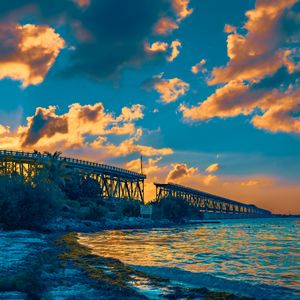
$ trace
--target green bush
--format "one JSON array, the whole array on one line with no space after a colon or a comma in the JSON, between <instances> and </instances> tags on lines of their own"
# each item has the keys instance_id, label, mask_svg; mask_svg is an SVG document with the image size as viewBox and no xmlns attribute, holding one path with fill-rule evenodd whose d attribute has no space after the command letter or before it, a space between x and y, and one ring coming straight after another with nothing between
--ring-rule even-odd
<instances>
[{"instance_id":1,"label":"green bush","mask_svg":"<svg viewBox=\"0 0 300 300\"><path fill-rule=\"evenodd\" d=\"M107 208L103 206L99 205L98 205L95 203L90 203L89 206L85 206L80 208L80 218L82 219L93 220L95 221L103 219L107 214Z\"/></svg>"},{"instance_id":2,"label":"green bush","mask_svg":"<svg viewBox=\"0 0 300 300\"><path fill-rule=\"evenodd\" d=\"M16 175L9 176L0 176L0 223L2 228L7 229L39 229L44 224L51 220L60 210L63 204L63 195L57 185L45 181L41 178L35 178L35 182L26 182L23 177Z\"/></svg>"},{"instance_id":3,"label":"green bush","mask_svg":"<svg viewBox=\"0 0 300 300\"><path fill-rule=\"evenodd\" d=\"M190 205L185 201L181 199L171 198L166 198L158 202L156 202L152 203L153 207L153 213L152 217L155 219L166 219L171 220L175 222L179 222L179 223L185 220L186 219L198 217L199 215L198 209Z\"/></svg>"},{"instance_id":4,"label":"green bush","mask_svg":"<svg viewBox=\"0 0 300 300\"><path fill-rule=\"evenodd\" d=\"M139 201L133 200L125 200L120 203L121 211L121 212L123 216L130 217L139 217L140 215L140 205Z\"/></svg>"}]
</instances>

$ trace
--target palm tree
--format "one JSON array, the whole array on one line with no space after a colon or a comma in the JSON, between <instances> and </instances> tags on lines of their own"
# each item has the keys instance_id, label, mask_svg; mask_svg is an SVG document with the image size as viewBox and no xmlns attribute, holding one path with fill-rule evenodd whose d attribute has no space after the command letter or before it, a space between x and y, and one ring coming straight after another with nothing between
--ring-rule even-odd
<instances>
[{"instance_id":1,"label":"palm tree","mask_svg":"<svg viewBox=\"0 0 300 300\"><path fill-rule=\"evenodd\" d=\"M66 167L66 164L65 159L61 159L61 155L62 153L58 151L56 151L52 154L49 152L43 152L45 153L43 154L47 156L41 162L43 166L40 173L41 173L46 180L54 183L60 187L64 187L65 185L66 180L71 176L72 171Z\"/></svg>"}]
</instances>

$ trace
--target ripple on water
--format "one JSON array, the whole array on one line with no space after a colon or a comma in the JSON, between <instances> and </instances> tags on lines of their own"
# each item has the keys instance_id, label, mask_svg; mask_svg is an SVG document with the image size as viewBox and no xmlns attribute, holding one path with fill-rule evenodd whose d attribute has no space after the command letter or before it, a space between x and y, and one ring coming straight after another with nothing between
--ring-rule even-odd
<instances>
[{"instance_id":1,"label":"ripple on water","mask_svg":"<svg viewBox=\"0 0 300 300\"><path fill-rule=\"evenodd\" d=\"M109 231L97 234L81 235L80 242L93 249L94 254L102 256L117 258L124 262L132 265L166 267L174 267L193 272L206 272L227 279L233 279L253 283L270 285L296 289L300 289L300 263L299 258L300 254L299 237L300 221L293 219L263 219L259 220L232 220L224 221L218 226L208 224L166 229Z\"/></svg>"}]
</instances>

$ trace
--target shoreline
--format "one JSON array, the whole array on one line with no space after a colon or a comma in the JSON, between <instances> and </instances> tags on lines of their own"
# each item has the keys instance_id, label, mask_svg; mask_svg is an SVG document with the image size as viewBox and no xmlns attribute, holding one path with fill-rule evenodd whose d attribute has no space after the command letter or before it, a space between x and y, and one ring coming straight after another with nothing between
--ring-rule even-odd
<instances>
[{"instance_id":1,"label":"shoreline","mask_svg":"<svg viewBox=\"0 0 300 300\"><path fill-rule=\"evenodd\" d=\"M17 299L21 300L30 299L114 299L118 297L124 299L151 299L141 292L138 287L145 284L165 294L161 299L177 299L181 297L211 299L232 299L245 300L251 298L243 297L238 297L226 292L214 292L204 288L185 288L171 284L170 280L157 275L152 275L129 266L116 259L97 256L92 254L90 249L78 243L78 233L73 232L65 233L60 232L48 234L24 230L18 231L0 231L1 242L7 238L7 244L14 240L15 251L9 251L5 261L0 261L2 267L0 271L1 277L5 279L0 281L0 299ZM9 259L13 260L8 268L3 268L4 263L9 264ZM25 251L28 255L20 255Z\"/></svg>"},{"instance_id":2,"label":"shoreline","mask_svg":"<svg viewBox=\"0 0 300 300\"><path fill-rule=\"evenodd\" d=\"M30 299L114 299L119 296L123 299L149 299L151 295L155 295L154 299L158 299L158 295L163 299L198 299L237 299L242 300L255 299L248 296L242 296L240 292L227 288L223 283L223 292L221 291L222 283L218 286L212 286L195 276L189 277L188 281L194 281L194 288L174 283L181 276L189 274L174 269L171 273L158 268L131 266L113 258L106 258L92 254L92 250L82 245L78 241L79 233L90 234L107 230L145 229L166 228L191 225L195 224L177 224L167 221L155 221L147 219L133 218L127 218L122 220L100 222L86 221L79 222L75 219L62 220L56 219L56 226L49 224L40 232L26 230L8 231L0 231L0 268L0 278L6 278L0 281L0 300L17 299L21 300Z\"/></svg>"}]
</instances>

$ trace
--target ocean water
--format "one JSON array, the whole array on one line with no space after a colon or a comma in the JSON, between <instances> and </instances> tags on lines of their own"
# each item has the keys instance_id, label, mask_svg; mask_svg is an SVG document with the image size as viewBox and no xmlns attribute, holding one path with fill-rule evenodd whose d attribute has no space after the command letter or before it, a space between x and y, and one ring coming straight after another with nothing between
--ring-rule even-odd
<instances>
[{"instance_id":1,"label":"ocean water","mask_svg":"<svg viewBox=\"0 0 300 300\"><path fill-rule=\"evenodd\" d=\"M164 276L176 281L196 286L204 286L218 290L226 290L248 295L260 299L300 299L300 219L246 219L244 220L222 220L220 224L201 224L172 228L165 228L137 230L119 230L105 231L95 234L80 235L80 243L90 247L95 255L116 258L127 264L132 265L141 270L158 275Z\"/></svg>"}]
</instances>

